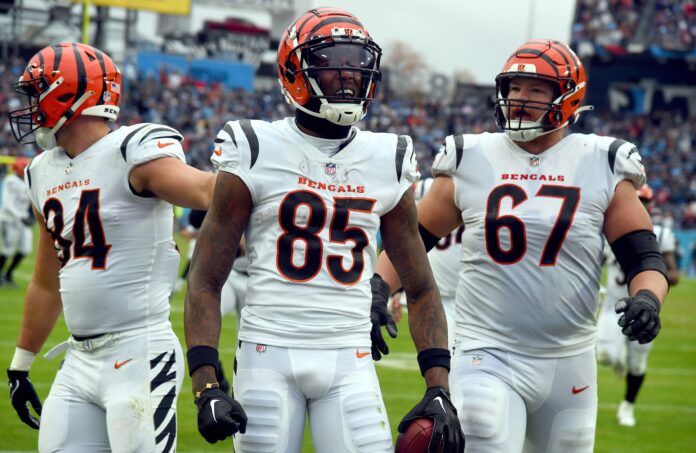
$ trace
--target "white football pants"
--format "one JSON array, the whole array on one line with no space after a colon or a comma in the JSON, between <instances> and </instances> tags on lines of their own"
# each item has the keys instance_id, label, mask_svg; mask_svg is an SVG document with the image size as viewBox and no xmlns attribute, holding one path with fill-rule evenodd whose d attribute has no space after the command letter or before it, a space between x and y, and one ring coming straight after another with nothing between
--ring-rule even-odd
<instances>
[{"instance_id":1,"label":"white football pants","mask_svg":"<svg viewBox=\"0 0 696 453\"><path fill-rule=\"evenodd\" d=\"M351 348L335 350L293 349L240 342L236 357L236 369L233 387L235 397L242 405L248 417L246 433L234 437L235 451L239 453L300 453L307 414L316 453L336 453L359 452L370 453L393 452L393 447L389 423L369 348Z\"/></svg>"},{"instance_id":2,"label":"white football pants","mask_svg":"<svg viewBox=\"0 0 696 453\"><path fill-rule=\"evenodd\" d=\"M98 452L176 452L177 421L176 416L176 402L184 377L184 363L182 350L177 337L167 323L166 327L148 331L143 329L113 334L102 346L105 337L74 343L68 350L43 407L39 437L39 452L93 453Z\"/></svg>"},{"instance_id":3,"label":"white football pants","mask_svg":"<svg viewBox=\"0 0 696 453\"><path fill-rule=\"evenodd\" d=\"M594 351L588 351L579 355L562 358L537 358L491 348L466 351L455 351L450 382L453 401L457 409L465 436L467 453L483 452L488 453L500 452L511 453L531 452L566 453L593 452L597 410L597 381Z\"/></svg>"}]
</instances>

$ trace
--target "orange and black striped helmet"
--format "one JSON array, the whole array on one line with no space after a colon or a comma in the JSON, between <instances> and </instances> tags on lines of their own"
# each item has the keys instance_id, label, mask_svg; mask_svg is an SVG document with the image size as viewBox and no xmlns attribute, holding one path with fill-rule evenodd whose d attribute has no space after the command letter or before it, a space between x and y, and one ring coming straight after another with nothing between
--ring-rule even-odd
<instances>
[{"instance_id":1,"label":"orange and black striped helmet","mask_svg":"<svg viewBox=\"0 0 696 453\"><path fill-rule=\"evenodd\" d=\"M11 166L12 170L15 174L23 179L25 170L29 163L29 160L25 157L17 157Z\"/></svg>"},{"instance_id":2,"label":"orange and black striped helmet","mask_svg":"<svg viewBox=\"0 0 696 453\"><path fill-rule=\"evenodd\" d=\"M55 146L54 134L64 125L68 124L80 115L99 116L115 122L118 115L121 96L121 73L117 66L107 54L91 46L79 43L67 42L43 48L29 60L25 70L14 87L15 91L28 97L29 104L22 108L9 113L9 118L15 138L21 143L37 143L43 148Z\"/></svg>"},{"instance_id":3,"label":"orange and black striped helmet","mask_svg":"<svg viewBox=\"0 0 696 453\"><path fill-rule=\"evenodd\" d=\"M650 202L652 201L654 197L654 193L652 189L648 184L644 184L638 191L637 189L637 194L639 199L644 202Z\"/></svg>"},{"instance_id":4,"label":"orange and black striped helmet","mask_svg":"<svg viewBox=\"0 0 696 453\"><path fill-rule=\"evenodd\" d=\"M552 40L531 40L518 47L508 59L496 79L497 96L495 112L497 124L516 140L528 141L549 132L572 125L577 119L582 111L591 110L591 106L581 106L586 90L586 76L584 66L577 56L566 44ZM510 81L518 76L546 80L553 86L554 92L552 103L543 103L508 99ZM534 122L508 119L510 107L522 107L526 109L540 109L546 112L539 120Z\"/></svg>"},{"instance_id":5,"label":"orange and black striped helmet","mask_svg":"<svg viewBox=\"0 0 696 453\"><path fill-rule=\"evenodd\" d=\"M375 85L380 79L379 67L382 50L372 39L360 20L351 13L337 8L323 7L308 11L293 22L284 33L280 41L277 56L278 76L282 92L288 102L309 115L326 119L332 123L345 126L353 124L365 116L370 102L374 99ZM330 86L322 86L321 76L330 75L329 71L336 75L338 82Z\"/></svg>"}]
</instances>

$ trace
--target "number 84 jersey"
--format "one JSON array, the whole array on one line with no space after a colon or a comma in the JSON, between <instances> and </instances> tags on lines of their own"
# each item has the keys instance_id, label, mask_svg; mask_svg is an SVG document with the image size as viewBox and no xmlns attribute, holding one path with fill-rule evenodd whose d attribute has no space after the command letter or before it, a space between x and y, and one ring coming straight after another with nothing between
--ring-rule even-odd
<instances>
[{"instance_id":1,"label":"number 84 jersey","mask_svg":"<svg viewBox=\"0 0 696 453\"><path fill-rule=\"evenodd\" d=\"M373 274L376 255L376 239L381 217L395 207L403 194L419 178L410 137L367 132L354 128L341 149L331 157L316 148L292 126L293 117L271 123L246 119L227 123L217 136L212 161L219 170L237 175L249 189L253 205L250 219L245 232L250 278L238 336L243 341L297 348L315 348L370 347L370 315L371 297L369 280Z\"/></svg>"},{"instance_id":2,"label":"number 84 jersey","mask_svg":"<svg viewBox=\"0 0 696 453\"><path fill-rule=\"evenodd\" d=\"M154 197L142 197L133 193L129 183L130 172L137 166L162 157L184 158L180 142L182 136L175 130L166 126L145 123L121 127L102 138L72 160L60 147L46 151L33 159L25 174L29 195L35 208L44 219L61 263L59 274L64 316L69 332L83 336L142 328L168 322L170 297L176 277L179 258L173 239L173 213L171 204Z\"/></svg>"},{"instance_id":3,"label":"number 84 jersey","mask_svg":"<svg viewBox=\"0 0 696 453\"><path fill-rule=\"evenodd\" d=\"M571 134L541 154L533 155L521 149L503 133L449 136L433 165L433 174L452 175L455 186L455 203L460 211L465 228L462 238L462 251L456 300L456 346L466 350L484 347L496 347L532 356L560 357L578 354L593 347L595 338L595 318L603 243L604 214L613 196L616 185L624 179L630 180L637 189L645 182L644 172L635 146L622 140L594 135Z\"/></svg>"}]
</instances>

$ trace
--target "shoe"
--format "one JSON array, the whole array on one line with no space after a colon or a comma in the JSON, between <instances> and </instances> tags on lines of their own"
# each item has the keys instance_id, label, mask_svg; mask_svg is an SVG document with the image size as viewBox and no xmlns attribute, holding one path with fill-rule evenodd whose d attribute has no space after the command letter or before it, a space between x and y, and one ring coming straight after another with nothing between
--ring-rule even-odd
<instances>
[{"instance_id":1,"label":"shoe","mask_svg":"<svg viewBox=\"0 0 696 453\"><path fill-rule=\"evenodd\" d=\"M3 277L2 278L2 286L8 288L15 288L19 287L17 285L13 279L6 276L5 276Z\"/></svg>"},{"instance_id":2,"label":"shoe","mask_svg":"<svg viewBox=\"0 0 696 453\"><path fill-rule=\"evenodd\" d=\"M634 404L624 400L619 404L617 412L617 417L619 425L627 427L634 427L636 423L634 412Z\"/></svg>"}]
</instances>

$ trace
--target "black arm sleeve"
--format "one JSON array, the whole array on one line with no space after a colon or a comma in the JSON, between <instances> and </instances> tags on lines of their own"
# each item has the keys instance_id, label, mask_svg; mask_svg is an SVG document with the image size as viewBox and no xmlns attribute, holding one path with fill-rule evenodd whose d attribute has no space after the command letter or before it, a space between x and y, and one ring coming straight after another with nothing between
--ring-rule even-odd
<instances>
[{"instance_id":1,"label":"black arm sleeve","mask_svg":"<svg viewBox=\"0 0 696 453\"><path fill-rule=\"evenodd\" d=\"M660 251L655 234L651 231L647 230L638 230L625 234L610 244L613 252L626 276L626 281L629 286L631 281L638 273L648 270L654 270L663 274L668 281L666 263Z\"/></svg>"},{"instance_id":2,"label":"black arm sleeve","mask_svg":"<svg viewBox=\"0 0 696 453\"><path fill-rule=\"evenodd\" d=\"M440 240L440 238L433 234L425 228L419 223L418 226L420 235L425 247L426 252L430 251Z\"/></svg>"},{"instance_id":3,"label":"black arm sleeve","mask_svg":"<svg viewBox=\"0 0 696 453\"><path fill-rule=\"evenodd\" d=\"M193 209L190 211L189 218L189 224L195 228L200 229L204 220L207 211Z\"/></svg>"}]
</instances>

